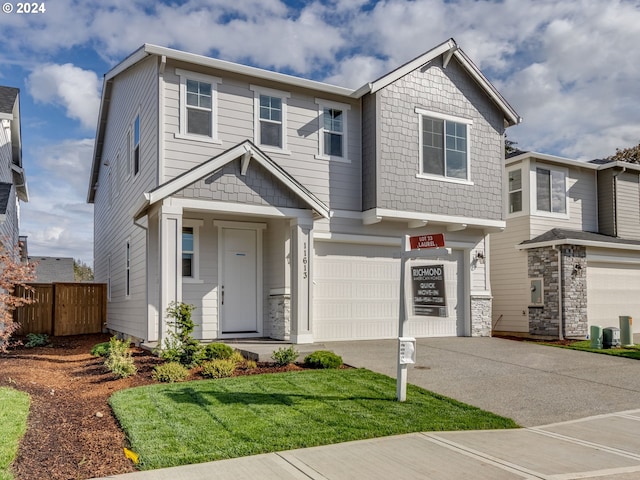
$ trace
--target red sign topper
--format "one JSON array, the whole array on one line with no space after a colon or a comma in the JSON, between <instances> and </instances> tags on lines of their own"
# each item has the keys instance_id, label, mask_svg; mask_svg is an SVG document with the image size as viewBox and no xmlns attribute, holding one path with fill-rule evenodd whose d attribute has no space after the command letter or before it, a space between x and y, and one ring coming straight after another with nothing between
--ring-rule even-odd
<instances>
[{"instance_id":1,"label":"red sign topper","mask_svg":"<svg viewBox=\"0 0 640 480\"><path fill-rule=\"evenodd\" d=\"M445 246L445 241L444 234L429 234L431 235L410 236L410 246L411 250L425 249L432 248L441 248Z\"/></svg>"}]
</instances>

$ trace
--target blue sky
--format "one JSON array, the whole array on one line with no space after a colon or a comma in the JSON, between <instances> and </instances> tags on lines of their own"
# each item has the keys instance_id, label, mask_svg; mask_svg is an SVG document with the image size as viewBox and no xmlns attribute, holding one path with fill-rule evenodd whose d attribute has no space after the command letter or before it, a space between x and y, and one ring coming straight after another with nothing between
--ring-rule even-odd
<instances>
[{"instance_id":1,"label":"blue sky","mask_svg":"<svg viewBox=\"0 0 640 480\"><path fill-rule=\"evenodd\" d=\"M28 235L30 255L71 256L92 263L92 206L85 203L103 74L145 42L189 51L354 88L374 79L452 37L474 61L524 119L524 124L510 129L507 134L522 149L586 160L613 154L617 149L640 143L640 0L514 0L492 1L462 0L286 0L184 0L171 2L151 0L44 0L45 13L0 13L0 30L3 40L0 50L0 84L20 88L24 161L31 200L22 207L21 233Z\"/></svg>"}]
</instances>

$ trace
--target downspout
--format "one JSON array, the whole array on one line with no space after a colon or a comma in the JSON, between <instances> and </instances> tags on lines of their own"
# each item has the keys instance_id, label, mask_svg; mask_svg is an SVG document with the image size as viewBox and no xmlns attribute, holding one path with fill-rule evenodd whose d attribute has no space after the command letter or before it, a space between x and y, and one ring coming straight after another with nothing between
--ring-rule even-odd
<instances>
[{"instance_id":1,"label":"downspout","mask_svg":"<svg viewBox=\"0 0 640 480\"><path fill-rule=\"evenodd\" d=\"M558 256L558 308L559 326L559 330L558 334L559 336L559 340L563 340L563 307L562 284L562 257L561 250L556 245L552 245L552 249L556 251Z\"/></svg>"}]
</instances>

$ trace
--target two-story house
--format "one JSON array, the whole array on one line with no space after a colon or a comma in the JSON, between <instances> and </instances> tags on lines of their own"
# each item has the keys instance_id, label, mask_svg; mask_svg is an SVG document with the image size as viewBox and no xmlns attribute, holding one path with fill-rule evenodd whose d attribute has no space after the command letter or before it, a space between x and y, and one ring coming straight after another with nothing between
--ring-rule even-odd
<instances>
[{"instance_id":1,"label":"two-story house","mask_svg":"<svg viewBox=\"0 0 640 480\"><path fill-rule=\"evenodd\" d=\"M28 202L28 194L25 173L22 164L22 147L20 113L19 89L0 85L0 223L0 242L7 251L21 255L21 243L26 246L26 241L19 242L19 201Z\"/></svg>"},{"instance_id":2,"label":"two-story house","mask_svg":"<svg viewBox=\"0 0 640 480\"><path fill-rule=\"evenodd\" d=\"M132 54L105 75L88 199L95 207L95 280L108 283L108 328L142 341L161 341L167 328L165 310L172 300L195 304L196 335L202 339L269 337L300 343L329 340L391 338L398 334L401 238L406 235L445 233L446 248L433 249L431 256L412 261L412 265L438 267L443 273L438 308L423 310L432 315L409 315L405 334L417 336L489 335L492 317L486 240L489 233L504 228L501 185L505 127L518 123L520 118L452 39L380 78L355 90L147 44Z\"/></svg>"},{"instance_id":3,"label":"two-story house","mask_svg":"<svg viewBox=\"0 0 640 480\"><path fill-rule=\"evenodd\" d=\"M493 312L493 333L556 337L587 337L590 325L618 326L618 315L635 316L640 309L640 165L623 162L592 161L584 162L533 152L518 152L506 159L504 186L506 214L506 230L491 235L491 281L494 295ZM633 332L640 333L640 323L636 323Z\"/></svg>"}]
</instances>

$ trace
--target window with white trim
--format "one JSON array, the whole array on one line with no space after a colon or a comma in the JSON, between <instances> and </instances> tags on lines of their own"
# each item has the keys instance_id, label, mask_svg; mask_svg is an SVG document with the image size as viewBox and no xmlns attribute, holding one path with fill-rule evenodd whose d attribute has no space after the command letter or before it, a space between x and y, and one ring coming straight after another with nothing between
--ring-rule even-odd
<instances>
[{"instance_id":1,"label":"window with white trim","mask_svg":"<svg viewBox=\"0 0 640 480\"><path fill-rule=\"evenodd\" d=\"M545 212L555 214L565 215L567 211L566 182L566 171L557 169L536 167L535 173L536 183L536 210L539 212Z\"/></svg>"},{"instance_id":2,"label":"window with white trim","mask_svg":"<svg viewBox=\"0 0 640 480\"><path fill-rule=\"evenodd\" d=\"M523 202L522 187L522 169L515 169L507 172L508 180L508 213L514 213L521 212L523 207L522 202Z\"/></svg>"},{"instance_id":3,"label":"window with white trim","mask_svg":"<svg viewBox=\"0 0 640 480\"><path fill-rule=\"evenodd\" d=\"M217 133L217 84L222 82L220 78L188 71L176 69L176 73L180 78L180 112L179 133L175 136L201 140L218 142Z\"/></svg>"},{"instance_id":4,"label":"window with white trim","mask_svg":"<svg viewBox=\"0 0 640 480\"><path fill-rule=\"evenodd\" d=\"M419 118L420 129L419 133L420 143L420 173L426 176L435 177L441 177L458 181L469 181L470 174L469 161L470 144L469 140L471 120L453 117L416 108Z\"/></svg>"},{"instance_id":5,"label":"window with white trim","mask_svg":"<svg viewBox=\"0 0 640 480\"><path fill-rule=\"evenodd\" d=\"M287 100L290 96L290 93L255 86L251 84L250 88L254 93L254 138L256 143L267 150L282 152L286 151L287 147L286 137L287 127Z\"/></svg>"},{"instance_id":6,"label":"window with white trim","mask_svg":"<svg viewBox=\"0 0 640 480\"><path fill-rule=\"evenodd\" d=\"M140 118L139 113L135 119L133 125L132 151L133 171L134 175L138 175L140 168Z\"/></svg>"},{"instance_id":7,"label":"window with white trim","mask_svg":"<svg viewBox=\"0 0 640 480\"><path fill-rule=\"evenodd\" d=\"M348 133L347 113L350 109L350 105L317 99L316 102L319 106L319 152L318 157L327 159L347 161Z\"/></svg>"},{"instance_id":8,"label":"window with white trim","mask_svg":"<svg viewBox=\"0 0 640 480\"><path fill-rule=\"evenodd\" d=\"M199 281L199 229L203 224L203 220L183 219L182 232L182 273L183 281Z\"/></svg>"}]
</instances>

